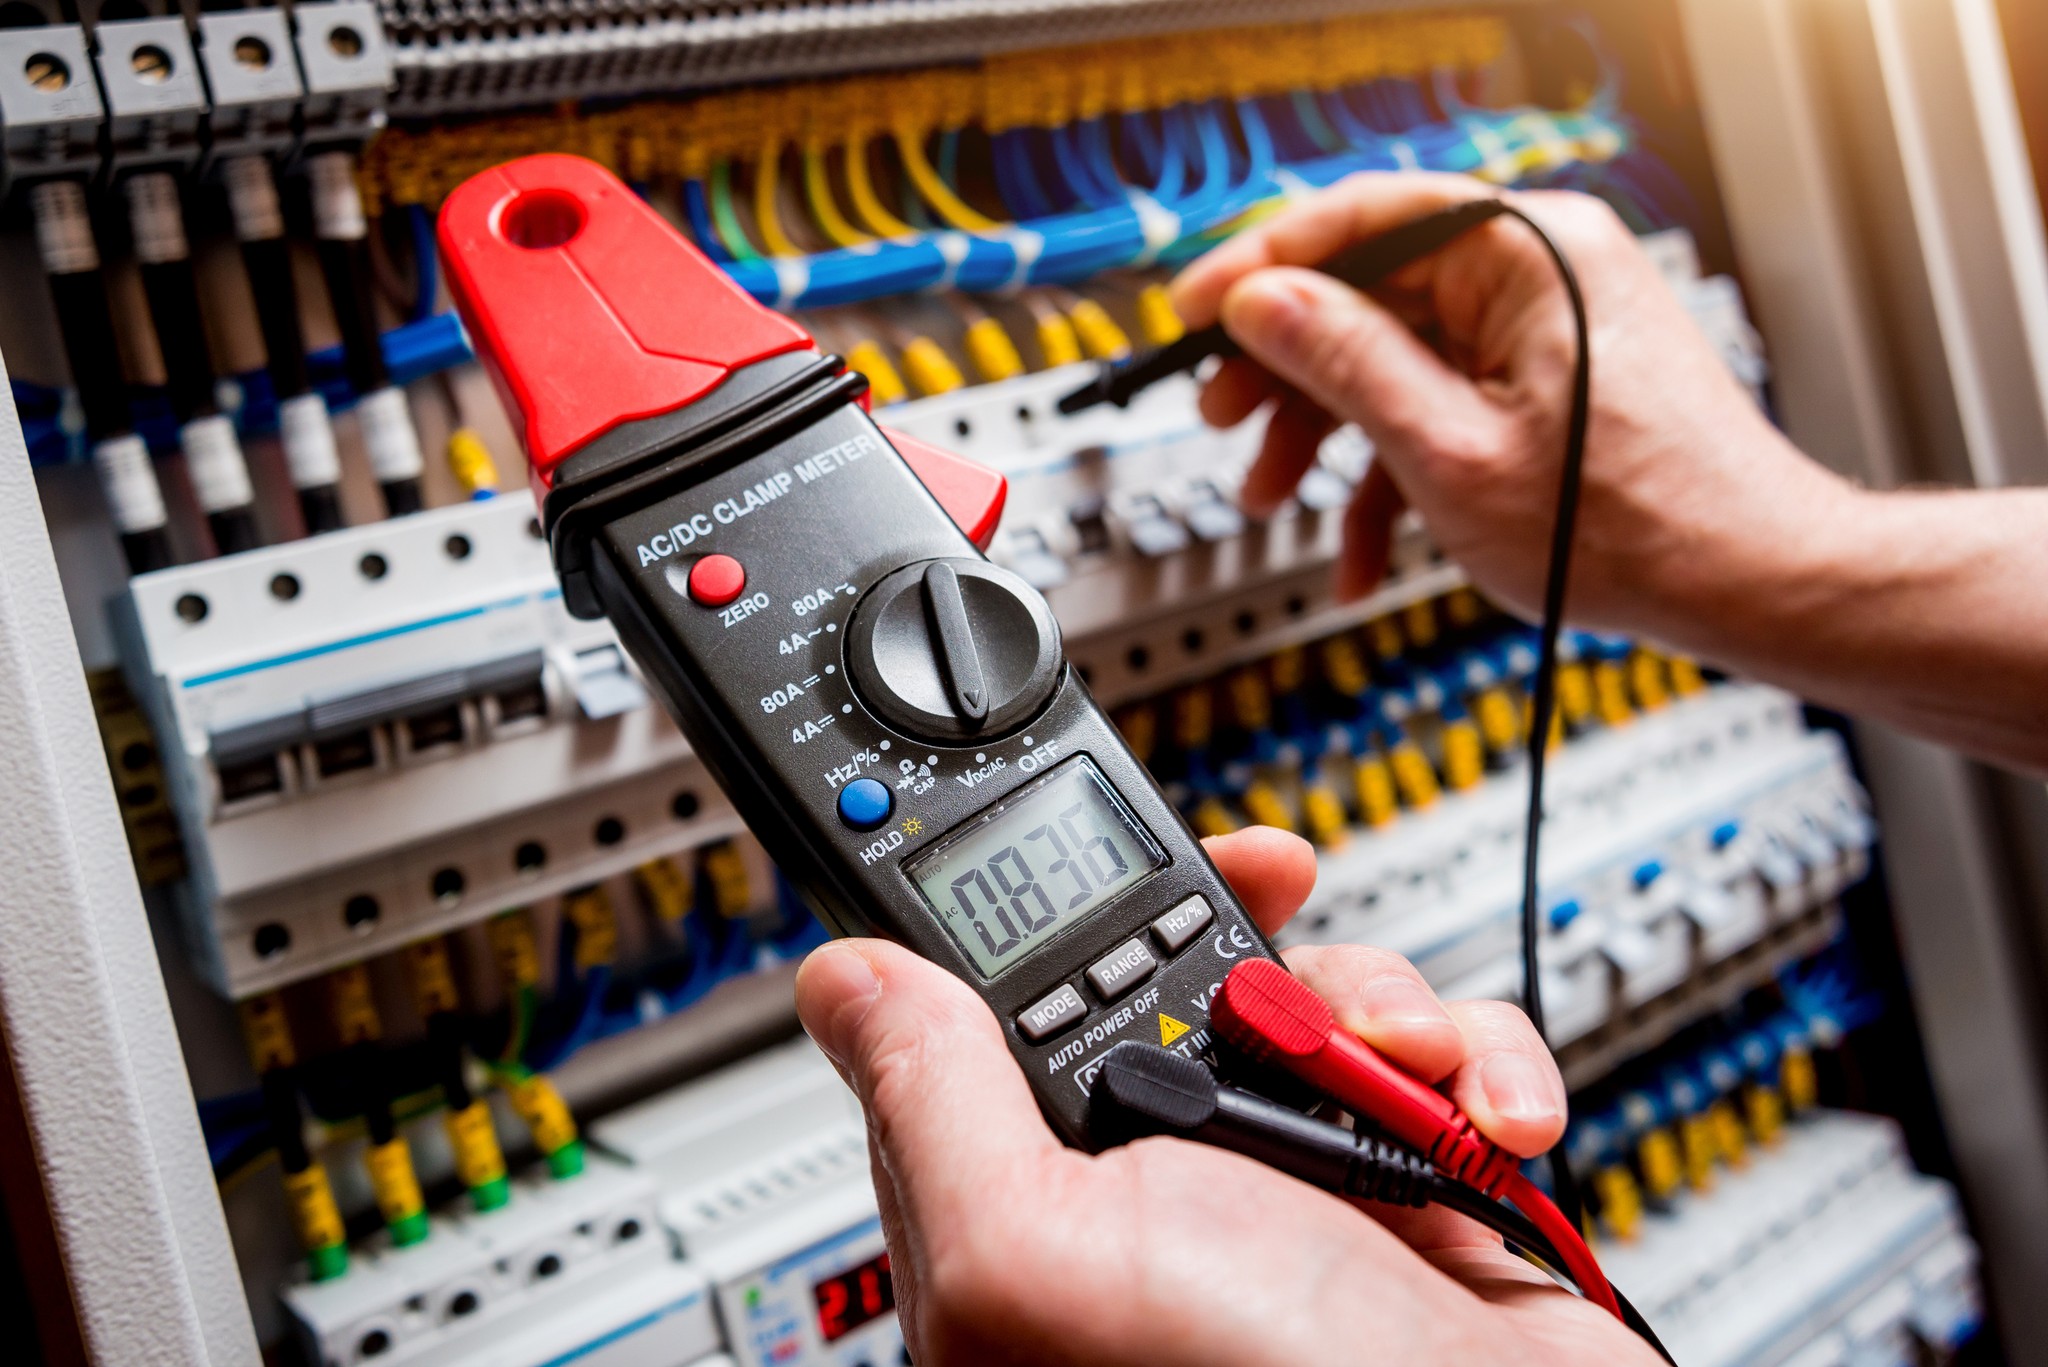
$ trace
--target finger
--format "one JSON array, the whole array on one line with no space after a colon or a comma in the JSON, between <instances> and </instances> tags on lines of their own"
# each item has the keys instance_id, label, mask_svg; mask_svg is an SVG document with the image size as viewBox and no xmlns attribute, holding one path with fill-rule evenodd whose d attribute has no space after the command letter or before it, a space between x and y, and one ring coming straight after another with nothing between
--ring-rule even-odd
<instances>
[{"instance_id":1,"label":"finger","mask_svg":"<svg viewBox=\"0 0 2048 1367\"><path fill-rule=\"evenodd\" d=\"M1314 886L1317 868L1313 846L1298 836L1270 827L1254 826L1226 835L1203 839L1202 846L1260 929L1269 935L1275 932L1297 912Z\"/></svg>"},{"instance_id":2,"label":"finger","mask_svg":"<svg viewBox=\"0 0 2048 1367\"><path fill-rule=\"evenodd\" d=\"M1389 569L1396 524L1408 504L1383 463L1376 460L1369 466L1364 480L1345 511L1340 550L1334 573L1334 595L1341 604L1365 599L1384 579Z\"/></svg>"},{"instance_id":3,"label":"finger","mask_svg":"<svg viewBox=\"0 0 2048 1367\"><path fill-rule=\"evenodd\" d=\"M1218 319L1224 295L1242 276L1272 265L1318 265L1347 246L1453 204L1499 194L1493 187L1465 176L1418 173L1360 173L1298 203L1205 254L1180 274L1171 286L1174 307L1190 330L1207 326Z\"/></svg>"},{"instance_id":4,"label":"finger","mask_svg":"<svg viewBox=\"0 0 2048 1367\"><path fill-rule=\"evenodd\" d=\"M1451 1097L1485 1136L1521 1157L1533 1157L1550 1149L1564 1133L1568 1095L1555 1062L1524 1013L1509 1004L1490 1001L1452 1002L1447 1006L1464 1039L1464 1058L1451 1083Z\"/></svg>"},{"instance_id":5,"label":"finger","mask_svg":"<svg viewBox=\"0 0 2048 1367\"><path fill-rule=\"evenodd\" d=\"M1294 267L1273 267L1246 276L1233 286L1221 305L1224 325L1252 358L1339 418L1357 422L1384 455L1435 447L1456 424L1476 422L1489 410L1471 381L1458 373L1381 305L1332 277Z\"/></svg>"},{"instance_id":6,"label":"finger","mask_svg":"<svg viewBox=\"0 0 2048 1367\"><path fill-rule=\"evenodd\" d=\"M1290 969L1330 1005L1339 1023L1408 1073L1432 1085L1451 1075L1465 1058L1466 1040L1456 1021L1412 965L1400 955L1375 947L1345 944L1295 946L1283 955Z\"/></svg>"},{"instance_id":7,"label":"finger","mask_svg":"<svg viewBox=\"0 0 2048 1367\"><path fill-rule=\"evenodd\" d=\"M868 938L830 942L807 956L796 980L798 1014L814 1040L841 1067L863 1104L884 1168L908 1224L921 1227L967 1218L975 1208L1031 1170L1034 1160L1059 1150L989 1008L959 979L899 946Z\"/></svg>"},{"instance_id":8,"label":"finger","mask_svg":"<svg viewBox=\"0 0 2048 1367\"><path fill-rule=\"evenodd\" d=\"M1337 424L1321 406L1295 393L1283 399L1270 417L1259 454L1247 472L1238 499L1245 513L1257 520L1269 519L1287 498L1316 459L1322 442Z\"/></svg>"},{"instance_id":9,"label":"finger","mask_svg":"<svg viewBox=\"0 0 2048 1367\"><path fill-rule=\"evenodd\" d=\"M1199 409L1205 421L1216 428L1230 428L1244 420L1284 388L1265 368L1243 357L1232 357L1219 365L1202 389L1199 400Z\"/></svg>"}]
</instances>

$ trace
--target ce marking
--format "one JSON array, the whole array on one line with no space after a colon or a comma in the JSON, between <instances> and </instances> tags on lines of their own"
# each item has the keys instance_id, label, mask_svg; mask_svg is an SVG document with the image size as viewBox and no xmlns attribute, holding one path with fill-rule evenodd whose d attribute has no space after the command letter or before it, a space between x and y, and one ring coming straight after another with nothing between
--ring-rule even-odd
<instances>
[{"instance_id":1,"label":"ce marking","mask_svg":"<svg viewBox=\"0 0 2048 1367\"><path fill-rule=\"evenodd\" d=\"M1219 932L1215 939L1213 947L1218 957L1227 960L1239 958L1243 953L1251 951L1254 947L1251 941L1240 927L1232 927L1227 933ZM1231 947L1226 949L1226 940Z\"/></svg>"}]
</instances>

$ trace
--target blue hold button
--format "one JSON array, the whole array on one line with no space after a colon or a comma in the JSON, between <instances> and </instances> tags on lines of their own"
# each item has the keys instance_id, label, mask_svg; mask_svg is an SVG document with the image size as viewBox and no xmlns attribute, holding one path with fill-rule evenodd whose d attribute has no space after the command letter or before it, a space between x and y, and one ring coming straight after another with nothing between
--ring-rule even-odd
<instances>
[{"instance_id":1,"label":"blue hold button","mask_svg":"<svg viewBox=\"0 0 2048 1367\"><path fill-rule=\"evenodd\" d=\"M837 805L840 818L845 825L859 831L873 830L887 821L893 809L893 795L884 784L872 778L860 778L846 785L840 792Z\"/></svg>"}]
</instances>

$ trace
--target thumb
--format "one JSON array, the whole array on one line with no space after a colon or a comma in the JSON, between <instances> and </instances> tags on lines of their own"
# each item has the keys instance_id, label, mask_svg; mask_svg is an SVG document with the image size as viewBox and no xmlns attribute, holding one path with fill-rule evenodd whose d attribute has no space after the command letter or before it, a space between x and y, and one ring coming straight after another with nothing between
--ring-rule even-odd
<instances>
[{"instance_id":1,"label":"thumb","mask_svg":"<svg viewBox=\"0 0 2048 1367\"><path fill-rule=\"evenodd\" d=\"M867 1114L875 1144L908 1220L915 1227L966 1217L974 1206L1028 1174L1036 1158L1060 1150L989 1008L959 979L897 945L870 938L831 942L807 955L796 981L797 1008L807 1031L848 1077Z\"/></svg>"},{"instance_id":2,"label":"thumb","mask_svg":"<svg viewBox=\"0 0 2048 1367\"><path fill-rule=\"evenodd\" d=\"M1295 267L1267 267L1242 276L1225 295L1219 316L1227 332L1251 357L1341 420L1356 422L1376 445L1413 450L1421 448L1428 433L1448 419L1487 411L1480 393L1466 377L1455 371L1390 312L1364 294L1321 272Z\"/></svg>"}]
</instances>

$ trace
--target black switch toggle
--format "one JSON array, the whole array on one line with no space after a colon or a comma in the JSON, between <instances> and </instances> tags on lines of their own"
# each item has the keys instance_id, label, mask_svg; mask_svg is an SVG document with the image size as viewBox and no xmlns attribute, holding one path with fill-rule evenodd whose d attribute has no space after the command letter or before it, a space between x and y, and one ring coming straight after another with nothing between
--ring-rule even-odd
<instances>
[{"instance_id":1,"label":"black switch toggle","mask_svg":"<svg viewBox=\"0 0 2048 1367\"><path fill-rule=\"evenodd\" d=\"M962 598L958 577L950 564L940 561L929 564L923 576L923 592L939 657L949 681L955 710L962 718L977 722L987 720L988 697L978 652Z\"/></svg>"}]
</instances>

